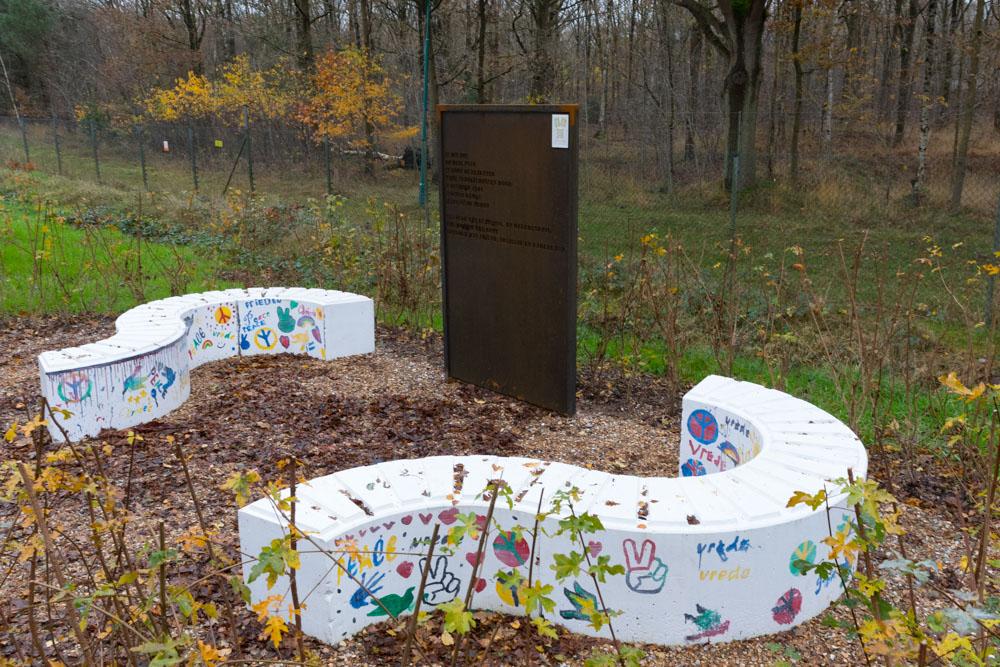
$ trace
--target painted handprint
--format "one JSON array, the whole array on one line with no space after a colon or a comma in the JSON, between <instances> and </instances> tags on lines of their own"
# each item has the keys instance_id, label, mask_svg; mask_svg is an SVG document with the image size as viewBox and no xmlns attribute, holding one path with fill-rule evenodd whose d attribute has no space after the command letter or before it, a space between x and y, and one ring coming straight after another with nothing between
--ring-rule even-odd
<instances>
[{"instance_id":1,"label":"painted handprint","mask_svg":"<svg viewBox=\"0 0 1000 667\"><path fill-rule=\"evenodd\" d=\"M352 608L359 609L369 604L367 600L370 595L373 596L379 592L382 588L380 583L385 575L378 572L366 572L361 574L361 585L350 598L350 604Z\"/></svg>"},{"instance_id":2,"label":"painted handprint","mask_svg":"<svg viewBox=\"0 0 1000 667\"><path fill-rule=\"evenodd\" d=\"M629 589L636 593L649 594L659 593L663 589L668 571L668 566L655 556L656 549L654 541L648 539L643 540L641 549L637 548L636 542L632 539L625 539L623 543L623 549L626 562L626 583Z\"/></svg>"},{"instance_id":3,"label":"painted handprint","mask_svg":"<svg viewBox=\"0 0 1000 667\"><path fill-rule=\"evenodd\" d=\"M457 596L461 586L460 579L447 570L447 556L436 556L432 562L427 582L424 590L423 599L427 604L436 605L449 602ZM427 558L422 558L420 562L421 571L426 565Z\"/></svg>"}]
</instances>

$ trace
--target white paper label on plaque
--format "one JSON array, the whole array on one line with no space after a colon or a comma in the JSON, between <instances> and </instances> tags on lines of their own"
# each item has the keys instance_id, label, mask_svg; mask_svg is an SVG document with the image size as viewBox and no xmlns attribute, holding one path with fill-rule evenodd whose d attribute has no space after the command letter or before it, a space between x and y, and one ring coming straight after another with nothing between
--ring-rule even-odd
<instances>
[{"instance_id":1,"label":"white paper label on plaque","mask_svg":"<svg viewBox=\"0 0 1000 667\"><path fill-rule=\"evenodd\" d=\"M551 144L552 148L569 148L569 114L552 114Z\"/></svg>"}]
</instances>

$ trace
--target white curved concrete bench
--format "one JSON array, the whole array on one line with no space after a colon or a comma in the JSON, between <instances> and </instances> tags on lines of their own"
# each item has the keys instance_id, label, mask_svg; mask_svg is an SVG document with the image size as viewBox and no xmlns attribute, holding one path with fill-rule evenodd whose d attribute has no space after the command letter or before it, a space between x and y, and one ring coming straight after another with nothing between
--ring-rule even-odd
<instances>
[{"instance_id":1,"label":"white curved concrete bench","mask_svg":"<svg viewBox=\"0 0 1000 667\"><path fill-rule=\"evenodd\" d=\"M411 612L422 569L421 558L399 552L426 552L434 522L446 529L458 511L486 514L488 503L479 496L489 480L500 478L510 485L517 501L512 512L498 502L495 516L504 528L519 524L530 530L542 491L544 509L556 491L578 486L583 496L575 511L598 514L607 530L587 538L592 554L610 554L612 563L625 565L626 576L610 577L602 589L607 608L624 612L613 621L620 640L672 644L740 639L785 630L817 615L841 594L840 580L802 574L792 563L827 558L827 510L785 506L795 491L818 492L829 480L846 476L849 467L860 478L867 473L867 454L859 439L834 417L803 400L749 383L711 375L690 391L683 400L680 478L614 475L555 462L488 456L439 457L392 461L326 475L298 488L297 524L325 549L349 551L342 561L374 593L401 613ZM304 632L326 642L336 642L385 617L363 590L312 545L303 546L298 591L313 591L302 614ZM495 532L490 534L481 576L490 581L474 598L474 607L519 614L519 599L492 580L497 571L517 569L527 577L530 539L516 543ZM568 553L574 546L542 536L538 541L534 576L554 586L559 605L550 619L577 633L595 634L576 606L596 592L588 576L558 585L550 568L554 553ZM467 539L456 557L434 557L425 609L465 594L476 544ZM267 498L239 510L240 548L247 559L284 533L286 525ZM281 610L289 604L287 579L267 591L263 576L250 585L255 602L271 595L285 595ZM834 530L850 530L849 511L833 496L829 520ZM551 517L546 528L554 532L557 522ZM245 578L253 565L244 565Z\"/></svg>"},{"instance_id":2,"label":"white curved concrete bench","mask_svg":"<svg viewBox=\"0 0 1000 667\"><path fill-rule=\"evenodd\" d=\"M224 290L179 296L146 303L126 312L116 319L116 333L109 338L77 347L44 352L38 356L42 393L51 406L65 410L69 416L58 419L72 440L95 435L105 428L124 428L151 421L179 407L190 394L190 370L206 362L229 357L285 353L304 354L321 360L374 352L374 308L370 298L350 293L319 289L275 287ZM64 440L59 429L48 427L54 439Z\"/></svg>"}]
</instances>

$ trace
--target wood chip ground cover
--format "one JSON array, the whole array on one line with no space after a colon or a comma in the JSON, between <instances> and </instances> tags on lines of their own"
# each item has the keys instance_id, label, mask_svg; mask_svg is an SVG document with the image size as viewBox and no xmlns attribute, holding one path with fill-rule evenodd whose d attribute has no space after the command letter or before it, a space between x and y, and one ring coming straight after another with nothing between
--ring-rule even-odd
<instances>
[{"instance_id":1,"label":"wood chip ground cover","mask_svg":"<svg viewBox=\"0 0 1000 667\"><path fill-rule=\"evenodd\" d=\"M399 331L379 330L377 353L366 357L324 362L293 357L257 357L213 363L194 370L191 397L179 410L158 421L135 429L145 438L131 452L124 433L107 433L102 437L115 448L108 473L123 488L132 466L130 498L136 552L143 541L151 542L159 521L164 521L169 543L198 522L177 461L164 439L169 435L182 442L208 522L219 530L220 546L238 558L235 506L230 495L219 487L235 469L257 468L265 480L278 478L277 461L293 452L303 463L306 478L385 460L445 454L488 454L539 457L620 473L674 476L677 466L677 414L682 393L651 377L626 377L587 372L581 378L579 412L574 418L561 417L474 387L444 379L439 338L421 339ZM84 343L113 333L113 320L97 318L10 319L0 324L0 426L25 418L25 406L37 404L38 377L35 356L43 350ZM802 665L855 665L863 662L854 640L816 619L788 632L774 636L719 645L667 648L648 646L644 665L768 665L784 658L783 646L792 647ZM902 491L908 555L940 561L948 585L963 585L955 567L967 549L960 524L968 501L964 492L945 482L928 498L929 484L912 483ZM494 634L490 664L580 664L598 642L560 631L558 640L542 642L526 624L503 615L476 613L481 623L468 647L479 652ZM323 665L398 665L402 641L387 623L333 647L307 640ZM26 567L0 561L0 610L10 626L0 629L0 657L16 657L18 643L26 645ZM292 657L290 644L276 652L258 638L260 625L249 609L234 610L243 656L260 661ZM429 663L448 664L451 651L437 640L433 622L417 637ZM67 502L54 517L72 533L88 523L81 509ZM197 588L196 597L224 604L231 598L211 579ZM206 560L187 560L176 576L193 582L207 572ZM3 459L31 460L30 447L16 449L4 444ZM58 611L48 608L37 612L45 628L58 626ZM922 612L944 603L921 590L917 602ZM907 587L901 579L890 577L890 597L904 596ZM0 535L10 529L10 507L0 506ZM220 646L228 646L229 631L218 628L214 637ZM873 460L873 474L887 470L885 461Z\"/></svg>"}]
</instances>

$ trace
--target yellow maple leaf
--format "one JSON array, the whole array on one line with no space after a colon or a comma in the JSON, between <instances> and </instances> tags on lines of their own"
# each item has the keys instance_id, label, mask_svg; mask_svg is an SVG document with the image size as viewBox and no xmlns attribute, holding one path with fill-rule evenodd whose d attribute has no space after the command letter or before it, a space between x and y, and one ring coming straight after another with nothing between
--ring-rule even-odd
<instances>
[{"instance_id":1,"label":"yellow maple leaf","mask_svg":"<svg viewBox=\"0 0 1000 667\"><path fill-rule=\"evenodd\" d=\"M266 617L270 614L270 608L273 603L280 603L283 597L279 595L273 595L267 597L252 605L251 608L258 616L258 621L263 622Z\"/></svg>"},{"instance_id":2,"label":"yellow maple leaf","mask_svg":"<svg viewBox=\"0 0 1000 667\"><path fill-rule=\"evenodd\" d=\"M854 565L859 549L858 543L853 540L848 541L849 531L838 531L833 536L824 538L823 542L832 548L828 559L834 560L838 560L842 557L852 566Z\"/></svg>"},{"instance_id":3,"label":"yellow maple leaf","mask_svg":"<svg viewBox=\"0 0 1000 667\"><path fill-rule=\"evenodd\" d=\"M985 392L985 384L981 382L975 387L971 389L965 386L957 376L956 372L952 371L946 376L941 376L938 378L941 383L953 393L964 398L968 403L980 397Z\"/></svg>"},{"instance_id":4,"label":"yellow maple leaf","mask_svg":"<svg viewBox=\"0 0 1000 667\"><path fill-rule=\"evenodd\" d=\"M283 618L279 616L270 616L267 620L264 631L261 634L261 638L265 637L271 641L276 649L280 646L281 639L288 630L288 626Z\"/></svg>"},{"instance_id":5,"label":"yellow maple leaf","mask_svg":"<svg viewBox=\"0 0 1000 667\"><path fill-rule=\"evenodd\" d=\"M950 632L944 636L940 642L936 642L932 647L935 653L939 656L944 656L952 653L960 649L971 651L972 647L971 641L968 637L962 636L954 632Z\"/></svg>"},{"instance_id":6,"label":"yellow maple leaf","mask_svg":"<svg viewBox=\"0 0 1000 667\"><path fill-rule=\"evenodd\" d=\"M214 667L222 661L225 657L213 646L205 643L200 640L198 642L199 656L206 667Z\"/></svg>"}]
</instances>

